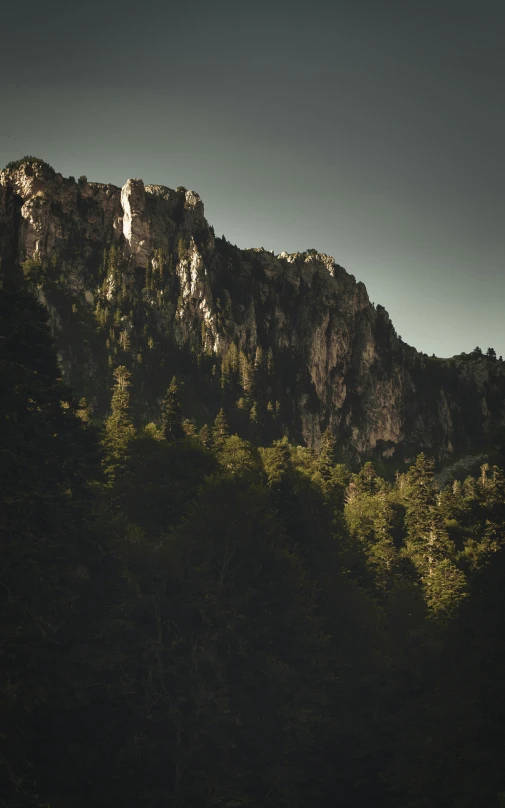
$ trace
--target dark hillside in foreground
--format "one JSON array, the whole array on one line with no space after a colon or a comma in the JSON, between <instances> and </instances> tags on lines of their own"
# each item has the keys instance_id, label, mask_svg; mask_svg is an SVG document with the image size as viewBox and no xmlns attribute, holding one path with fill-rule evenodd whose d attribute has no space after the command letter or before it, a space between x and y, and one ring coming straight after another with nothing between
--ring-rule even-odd
<instances>
[{"instance_id":1,"label":"dark hillside in foreground","mask_svg":"<svg viewBox=\"0 0 505 808\"><path fill-rule=\"evenodd\" d=\"M498 808L505 792L504 609L505 476L502 468L483 466L478 475L439 490L433 485L433 463L422 454L392 485L379 477L369 463L354 475L336 461L336 443L327 430L319 453L280 440L259 448L231 433L224 412L196 432L181 404L176 380L165 395L160 425L136 429L132 421L130 372L123 365L115 368L109 415L100 434L92 427L89 411L61 381L44 309L27 290L7 284L0 291L0 626L0 805L21 808L111 808L204 808L374 806L378 808Z\"/></svg>"}]
</instances>

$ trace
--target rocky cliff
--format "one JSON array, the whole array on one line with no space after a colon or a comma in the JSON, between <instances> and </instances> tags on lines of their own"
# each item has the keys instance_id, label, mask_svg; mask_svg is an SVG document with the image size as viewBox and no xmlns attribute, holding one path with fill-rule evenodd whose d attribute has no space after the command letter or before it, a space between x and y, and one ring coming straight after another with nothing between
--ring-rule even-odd
<instances>
[{"instance_id":1,"label":"rocky cliff","mask_svg":"<svg viewBox=\"0 0 505 808\"><path fill-rule=\"evenodd\" d=\"M247 435L278 436L284 433L317 448L325 427L330 426L348 457L372 455L404 457L422 448L440 457L478 447L505 419L505 368L502 362L485 357L429 358L405 344L397 335L384 308L370 304L365 287L327 255L314 252L276 255L262 249L241 250L216 236L204 217L204 207L198 194L180 187L176 190L130 178L122 188L63 177L40 160L24 159L0 172L0 270L4 274L22 272L48 310L63 373L79 394L85 396L98 416L107 411L113 367L123 364L131 368L136 409L140 419L157 419L163 393L174 373L184 380L184 406L195 422L209 421L224 404L235 427Z\"/></svg>"}]
</instances>

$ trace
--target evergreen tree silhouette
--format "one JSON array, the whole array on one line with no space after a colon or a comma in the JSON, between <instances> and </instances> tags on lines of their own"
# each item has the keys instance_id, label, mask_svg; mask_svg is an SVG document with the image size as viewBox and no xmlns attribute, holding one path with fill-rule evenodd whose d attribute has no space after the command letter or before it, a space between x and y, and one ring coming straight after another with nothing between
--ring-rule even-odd
<instances>
[{"instance_id":1,"label":"evergreen tree silhouette","mask_svg":"<svg viewBox=\"0 0 505 808\"><path fill-rule=\"evenodd\" d=\"M113 390L111 404L111 413L105 423L105 432L103 440L104 452L104 469L110 483L114 483L126 474L129 460L129 450L131 442L135 436L135 429L131 418L130 407L130 382L131 374L125 366L119 366L114 372L115 384Z\"/></svg>"},{"instance_id":2,"label":"evergreen tree silhouette","mask_svg":"<svg viewBox=\"0 0 505 808\"><path fill-rule=\"evenodd\" d=\"M162 422L163 433L166 440L171 443L181 439L185 435L182 423L182 416L179 395L179 387L176 377L174 376L169 386L163 403Z\"/></svg>"},{"instance_id":3,"label":"evergreen tree silhouette","mask_svg":"<svg viewBox=\"0 0 505 808\"><path fill-rule=\"evenodd\" d=\"M212 442L215 449L221 448L230 433L227 419L223 408L221 408L215 420L212 431Z\"/></svg>"}]
</instances>

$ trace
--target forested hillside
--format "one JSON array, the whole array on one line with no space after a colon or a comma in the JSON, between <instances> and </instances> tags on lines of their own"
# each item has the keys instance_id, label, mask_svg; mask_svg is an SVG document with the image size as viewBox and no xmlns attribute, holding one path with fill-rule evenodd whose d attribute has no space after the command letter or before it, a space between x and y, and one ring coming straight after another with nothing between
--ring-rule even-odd
<instances>
[{"instance_id":1,"label":"forested hillside","mask_svg":"<svg viewBox=\"0 0 505 808\"><path fill-rule=\"evenodd\" d=\"M0 806L7 808L141 808L374 806L378 808L497 808L505 800L504 593L505 567L505 476L501 467L483 465L479 475L436 488L432 461L422 454L392 482L382 478L370 462L355 473L337 462L338 446L328 429L319 453L279 440L257 446L231 433L227 411L197 429L182 408L186 393L176 377L166 392L161 420L139 427L132 420L130 374L124 365L115 366L109 413L103 424L93 421L86 400L77 400L61 379L44 308L20 285L5 283L0 292L0 581L1 603L0 688Z\"/></svg>"},{"instance_id":2,"label":"forested hillside","mask_svg":"<svg viewBox=\"0 0 505 808\"><path fill-rule=\"evenodd\" d=\"M225 407L231 430L257 445L284 437L319 451L323 434L328 428L337 441L339 460L349 463L386 459L403 472L421 450L446 463L476 452L487 452L505 423L505 364L492 348L444 359L428 356L403 342L383 306L371 302L364 286L328 255L309 249L303 252L274 254L262 248L242 249L217 236L205 217L203 202L197 193L186 189L144 184L141 179L128 179L122 187L64 177L42 160L27 156L0 171L0 276L23 276L46 309L64 379L78 395L86 397L91 417L102 419L108 411L114 370L123 365L131 374L131 407L137 424L159 419L163 396L175 373L179 381L184 414L199 426L214 420L221 407Z\"/></svg>"}]
</instances>

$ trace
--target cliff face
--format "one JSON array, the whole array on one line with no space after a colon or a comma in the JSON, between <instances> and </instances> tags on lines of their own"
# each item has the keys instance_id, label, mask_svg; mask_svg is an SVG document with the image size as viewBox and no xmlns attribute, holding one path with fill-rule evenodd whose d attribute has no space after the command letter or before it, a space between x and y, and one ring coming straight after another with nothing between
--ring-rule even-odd
<instances>
[{"instance_id":1,"label":"cliff face","mask_svg":"<svg viewBox=\"0 0 505 808\"><path fill-rule=\"evenodd\" d=\"M195 192L128 180L122 188L64 178L39 161L26 161L0 172L0 268L3 273L23 271L48 309L63 372L79 394L85 395L99 415L107 410L112 369L122 363L132 370L136 409L142 418L157 418L161 398L173 373L184 379L185 408L198 423L210 419L224 403L235 426L248 434L287 435L317 448L324 430L329 424L349 456L408 454L422 448L441 456L475 447L492 429L505 423L505 366L488 358L436 360L418 353L399 339L384 308L371 305L365 288L327 255L312 253L274 255L262 249L240 250L215 236L205 219L202 201Z\"/></svg>"}]
</instances>

